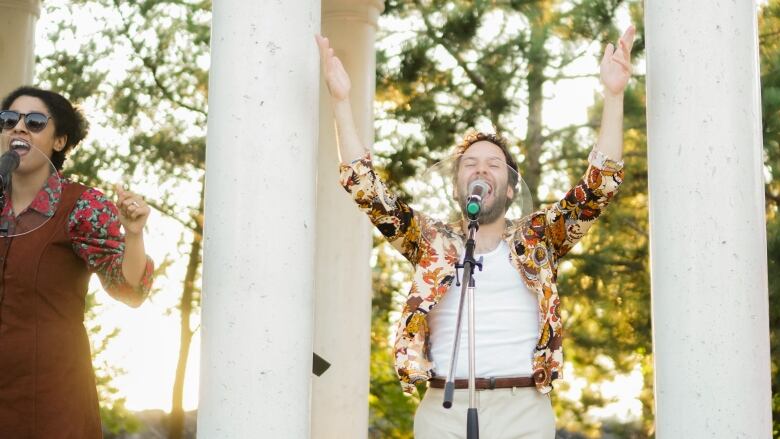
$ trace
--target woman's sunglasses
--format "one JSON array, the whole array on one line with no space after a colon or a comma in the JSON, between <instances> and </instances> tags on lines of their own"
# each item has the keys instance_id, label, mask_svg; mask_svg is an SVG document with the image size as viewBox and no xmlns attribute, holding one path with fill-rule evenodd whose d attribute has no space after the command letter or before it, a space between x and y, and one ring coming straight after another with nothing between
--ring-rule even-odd
<instances>
[{"instance_id":1,"label":"woman's sunglasses","mask_svg":"<svg viewBox=\"0 0 780 439\"><path fill-rule=\"evenodd\" d=\"M0 112L0 125L2 126L2 130L9 130L15 128L22 117L28 130L33 133L38 133L45 129L51 117L39 112L31 112L26 114L15 111L5 110Z\"/></svg>"}]
</instances>

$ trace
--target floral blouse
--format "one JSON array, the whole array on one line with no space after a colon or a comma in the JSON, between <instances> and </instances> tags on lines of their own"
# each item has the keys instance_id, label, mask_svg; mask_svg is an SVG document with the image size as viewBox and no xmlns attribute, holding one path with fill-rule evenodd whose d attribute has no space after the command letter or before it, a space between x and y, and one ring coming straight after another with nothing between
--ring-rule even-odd
<instances>
[{"instance_id":1,"label":"floral blouse","mask_svg":"<svg viewBox=\"0 0 780 439\"><path fill-rule=\"evenodd\" d=\"M154 269L152 260L147 256L146 266L140 284L136 287L131 286L124 277L122 270L125 243L117 207L99 191L93 188L88 188L82 193L68 219L68 229L73 251L86 263L89 270L97 274L104 288L113 298L132 306L138 306L145 298L151 289ZM57 174L52 174L44 186L25 210L17 215L14 211L10 197L6 197L4 206L0 214L0 233L10 236L24 231L15 229L17 221L13 217L34 216L33 221L25 221L26 224L42 224L54 215L61 196L63 187L73 183Z\"/></svg>"},{"instance_id":2,"label":"floral blouse","mask_svg":"<svg viewBox=\"0 0 780 439\"><path fill-rule=\"evenodd\" d=\"M413 393L416 382L423 382L432 377L433 365L430 360L428 314L444 296L455 278L455 265L462 253L465 234L458 225L440 223L416 211L390 193L374 171L369 153L349 165L341 164L340 182L386 239L412 263L415 269L410 290L398 324L395 343L395 367L405 393ZM622 163L615 162L595 150L589 157L590 165L581 181L557 203L519 219L508 222L503 238L510 247L510 261L530 290L535 292L539 305L539 335L532 362L533 377L538 390L543 393L551 392L553 381L562 377L563 364L562 343L563 329L556 280L559 261L583 236L614 196L623 178Z\"/></svg>"}]
</instances>

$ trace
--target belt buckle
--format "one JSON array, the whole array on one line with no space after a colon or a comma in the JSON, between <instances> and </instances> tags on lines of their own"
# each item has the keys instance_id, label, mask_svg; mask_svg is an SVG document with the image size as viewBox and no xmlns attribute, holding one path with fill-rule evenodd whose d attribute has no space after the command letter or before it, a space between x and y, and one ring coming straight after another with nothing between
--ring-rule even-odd
<instances>
[{"instance_id":1,"label":"belt buckle","mask_svg":"<svg viewBox=\"0 0 780 439\"><path fill-rule=\"evenodd\" d=\"M489 378L489 382L488 389L491 390L495 390L496 388L496 379L495 377L491 377Z\"/></svg>"}]
</instances>

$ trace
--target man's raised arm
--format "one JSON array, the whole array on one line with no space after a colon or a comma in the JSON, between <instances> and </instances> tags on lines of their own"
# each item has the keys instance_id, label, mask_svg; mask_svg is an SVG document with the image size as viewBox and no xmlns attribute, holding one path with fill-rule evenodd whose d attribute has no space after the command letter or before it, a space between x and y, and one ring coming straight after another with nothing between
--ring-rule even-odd
<instances>
[{"instance_id":1,"label":"man's raised arm","mask_svg":"<svg viewBox=\"0 0 780 439\"><path fill-rule=\"evenodd\" d=\"M635 34L635 28L631 25L619 40L617 48L610 44L606 47L600 66L600 78L604 88L604 104L598 142L595 148L611 160L618 161L622 160L623 138L623 104L624 90L631 75L631 50Z\"/></svg>"},{"instance_id":2,"label":"man's raised arm","mask_svg":"<svg viewBox=\"0 0 780 439\"><path fill-rule=\"evenodd\" d=\"M339 150L339 158L342 163L349 163L364 156L368 150L360 141L354 121L349 96L351 81L340 59L336 57L328 39L320 35L314 35L319 47L324 79L329 91L336 124L337 141Z\"/></svg>"}]
</instances>

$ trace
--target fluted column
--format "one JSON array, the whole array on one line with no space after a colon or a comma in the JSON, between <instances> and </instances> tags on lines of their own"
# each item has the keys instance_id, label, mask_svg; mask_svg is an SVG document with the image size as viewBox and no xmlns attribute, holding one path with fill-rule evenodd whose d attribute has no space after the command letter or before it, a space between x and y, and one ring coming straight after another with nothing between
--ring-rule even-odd
<instances>
[{"instance_id":1,"label":"fluted column","mask_svg":"<svg viewBox=\"0 0 780 439\"><path fill-rule=\"evenodd\" d=\"M656 429L658 438L769 438L772 432L768 312L767 264L756 4L751 0L654 0L646 2L647 74L652 297L655 370Z\"/></svg>"},{"instance_id":2,"label":"fluted column","mask_svg":"<svg viewBox=\"0 0 780 439\"><path fill-rule=\"evenodd\" d=\"M0 75L0 96L4 96L17 87L31 83L33 79L35 57L34 53L35 31L36 23L40 13L40 0L0 0L0 64L2 71Z\"/></svg>"},{"instance_id":3,"label":"fluted column","mask_svg":"<svg viewBox=\"0 0 780 439\"><path fill-rule=\"evenodd\" d=\"M314 287L315 210L319 83L319 59L313 35L320 30L320 4L319 0L279 1L215 0L213 6L206 173L200 402L198 417L198 436L204 438L264 438L309 439Z\"/></svg>"}]
</instances>

